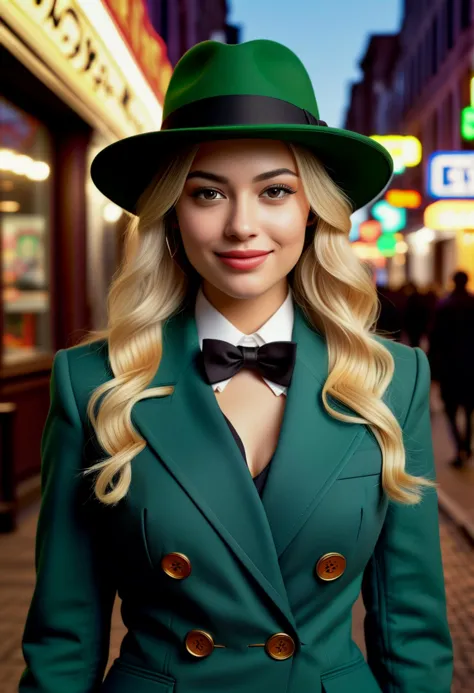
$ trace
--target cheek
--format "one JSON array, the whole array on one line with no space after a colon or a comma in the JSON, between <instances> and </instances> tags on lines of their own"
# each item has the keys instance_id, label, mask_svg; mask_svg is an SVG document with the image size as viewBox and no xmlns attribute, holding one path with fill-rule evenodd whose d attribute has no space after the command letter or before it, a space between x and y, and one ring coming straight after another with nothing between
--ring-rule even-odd
<instances>
[{"instance_id":1,"label":"cheek","mask_svg":"<svg viewBox=\"0 0 474 693\"><path fill-rule=\"evenodd\" d=\"M306 227L305 226L305 219L299 217L293 213L289 213L284 210L282 212L268 228L275 242L283 249L290 249L301 250L304 244Z\"/></svg>"},{"instance_id":2,"label":"cheek","mask_svg":"<svg viewBox=\"0 0 474 693\"><path fill-rule=\"evenodd\" d=\"M210 214L208 210L193 211L185 211L178 216L181 235L186 250L201 249L210 243L215 243L216 238L221 234L222 224L218 214Z\"/></svg>"},{"instance_id":3,"label":"cheek","mask_svg":"<svg viewBox=\"0 0 474 693\"><path fill-rule=\"evenodd\" d=\"M274 233L279 235L283 240L282 244L289 245L303 244L305 235L308 212L303 206L300 200L296 199L292 195L292 199L287 201L286 204L270 207L264 211L264 216L267 228L273 229Z\"/></svg>"}]
</instances>

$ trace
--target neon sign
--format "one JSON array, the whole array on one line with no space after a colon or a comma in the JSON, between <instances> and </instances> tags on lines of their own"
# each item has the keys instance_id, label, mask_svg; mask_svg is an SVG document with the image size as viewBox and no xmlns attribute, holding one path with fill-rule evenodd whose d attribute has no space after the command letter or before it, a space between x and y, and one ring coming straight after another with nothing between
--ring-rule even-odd
<instances>
[{"instance_id":1,"label":"neon sign","mask_svg":"<svg viewBox=\"0 0 474 693\"><path fill-rule=\"evenodd\" d=\"M422 200L420 193L414 190L405 190L391 189L386 194L386 200L390 205L394 207L415 209L420 207Z\"/></svg>"},{"instance_id":2,"label":"neon sign","mask_svg":"<svg viewBox=\"0 0 474 693\"><path fill-rule=\"evenodd\" d=\"M474 140L474 106L469 106L461 110L461 134L464 140Z\"/></svg>"},{"instance_id":3,"label":"neon sign","mask_svg":"<svg viewBox=\"0 0 474 693\"><path fill-rule=\"evenodd\" d=\"M388 136L382 136L374 135L370 137L386 148L392 157L396 173L403 173L406 167L412 167L416 166L421 162L422 156L422 145L418 138L411 136L392 135Z\"/></svg>"},{"instance_id":4,"label":"neon sign","mask_svg":"<svg viewBox=\"0 0 474 693\"><path fill-rule=\"evenodd\" d=\"M445 231L458 230L474 228L474 201L466 200L445 200L435 202L427 207L424 214L424 225L430 229Z\"/></svg>"},{"instance_id":5,"label":"neon sign","mask_svg":"<svg viewBox=\"0 0 474 693\"><path fill-rule=\"evenodd\" d=\"M388 257L395 255L398 241L393 233L384 233L376 240L376 246L383 256Z\"/></svg>"},{"instance_id":6,"label":"neon sign","mask_svg":"<svg viewBox=\"0 0 474 693\"><path fill-rule=\"evenodd\" d=\"M407 217L405 209L393 207L386 200L381 200L374 205L372 209L372 215L382 224L382 231L387 232L394 233L401 230L406 224Z\"/></svg>"},{"instance_id":7,"label":"neon sign","mask_svg":"<svg viewBox=\"0 0 474 693\"><path fill-rule=\"evenodd\" d=\"M428 181L427 186L429 195L433 197L444 198L455 198L459 199L474 198L474 152L456 151L451 151L447 152L436 152L430 156L428 164Z\"/></svg>"}]
</instances>

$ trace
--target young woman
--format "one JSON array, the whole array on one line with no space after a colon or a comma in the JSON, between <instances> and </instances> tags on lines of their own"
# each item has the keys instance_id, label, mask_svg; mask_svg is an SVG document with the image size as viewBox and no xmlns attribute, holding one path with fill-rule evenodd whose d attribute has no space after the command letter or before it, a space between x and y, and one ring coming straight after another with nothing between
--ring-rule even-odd
<instances>
[{"instance_id":1,"label":"young woman","mask_svg":"<svg viewBox=\"0 0 474 693\"><path fill-rule=\"evenodd\" d=\"M50 408L42 440L43 495L37 535L37 580L22 643L26 666L19 693L341 693L449 693L452 673L452 644L447 621L428 401L430 374L425 354L374 334L378 302L372 280L352 251L348 238L351 213L379 195L391 180L392 159L380 145L355 133L329 128L321 119L307 72L293 52L273 41L260 40L232 46L209 41L194 46L178 63L167 92L162 130L121 140L102 151L93 163L92 180L109 198L131 213L123 262L109 292L107 329L54 356ZM127 632L119 655L103 680L108 659L111 612L117 591ZM363 589L367 661L351 637L352 608Z\"/></svg>"}]
</instances>

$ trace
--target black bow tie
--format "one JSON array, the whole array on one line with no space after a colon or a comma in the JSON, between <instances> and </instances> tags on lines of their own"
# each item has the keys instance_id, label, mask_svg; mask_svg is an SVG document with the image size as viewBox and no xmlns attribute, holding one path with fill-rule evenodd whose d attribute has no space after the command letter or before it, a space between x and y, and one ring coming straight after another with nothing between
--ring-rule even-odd
<instances>
[{"instance_id":1,"label":"black bow tie","mask_svg":"<svg viewBox=\"0 0 474 693\"><path fill-rule=\"evenodd\" d=\"M225 341L216 339L203 339L202 354L205 371L209 384L229 379L243 368L250 368L256 370L265 378L286 387L290 384L295 363L297 343L290 341L277 341L268 343L259 347L235 346Z\"/></svg>"}]
</instances>

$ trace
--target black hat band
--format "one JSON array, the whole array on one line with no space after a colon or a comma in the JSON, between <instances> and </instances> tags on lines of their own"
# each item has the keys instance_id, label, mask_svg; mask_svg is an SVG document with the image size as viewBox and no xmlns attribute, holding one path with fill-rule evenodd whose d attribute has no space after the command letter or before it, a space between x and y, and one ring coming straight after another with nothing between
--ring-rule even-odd
<instances>
[{"instance_id":1,"label":"black hat band","mask_svg":"<svg viewBox=\"0 0 474 693\"><path fill-rule=\"evenodd\" d=\"M315 118L310 112L284 100L260 95L225 95L202 99L183 106L170 113L162 123L161 130L172 130L176 129L247 125L271 125L275 124L327 126L326 122Z\"/></svg>"}]
</instances>

